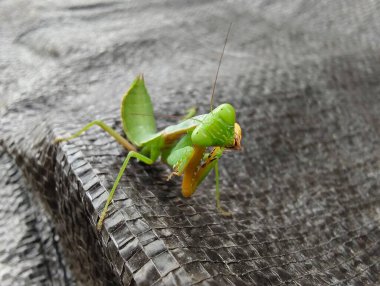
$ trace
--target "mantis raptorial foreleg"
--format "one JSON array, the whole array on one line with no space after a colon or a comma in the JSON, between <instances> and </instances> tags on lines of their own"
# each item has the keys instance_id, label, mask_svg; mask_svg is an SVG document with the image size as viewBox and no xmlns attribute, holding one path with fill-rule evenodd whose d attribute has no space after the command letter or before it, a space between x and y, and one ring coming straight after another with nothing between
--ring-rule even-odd
<instances>
[{"instance_id":1,"label":"mantis raptorial foreleg","mask_svg":"<svg viewBox=\"0 0 380 286\"><path fill-rule=\"evenodd\" d=\"M96 125L103 129L104 130L108 133L120 144L128 150L131 151L137 151L136 147L129 142L129 141L124 138L116 131L103 122L99 120L95 120L86 125L81 129L77 132L72 135L72 136L64 138L59 138L55 139L55 143L61 142L64 141L68 141L78 137L86 131L92 127Z\"/></svg>"},{"instance_id":2,"label":"mantis raptorial foreleg","mask_svg":"<svg viewBox=\"0 0 380 286\"><path fill-rule=\"evenodd\" d=\"M182 193L185 198L191 196L200 184L212 169L215 168L216 190L216 205L219 212L224 215L232 215L227 211L226 211L221 207L220 200L219 177L218 163L218 159L222 156L224 148L216 147L208 154L205 153L206 147L194 146L190 148L194 151L187 155L188 156L186 165L183 171L184 177L182 184Z\"/></svg>"},{"instance_id":3,"label":"mantis raptorial foreleg","mask_svg":"<svg viewBox=\"0 0 380 286\"><path fill-rule=\"evenodd\" d=\"M103 210L100 216L97 226L97 230L100 231L107 212L108 207L111 202L114 195L116 189L125 170L127 166L129 161L131 158L135 158L149 165L153 164L156 161L152 159L134 151L130 151L127 156L123 163L123 164L118 174L113 186L107 199L107 201Z\"/></svg>"}]
</instances>

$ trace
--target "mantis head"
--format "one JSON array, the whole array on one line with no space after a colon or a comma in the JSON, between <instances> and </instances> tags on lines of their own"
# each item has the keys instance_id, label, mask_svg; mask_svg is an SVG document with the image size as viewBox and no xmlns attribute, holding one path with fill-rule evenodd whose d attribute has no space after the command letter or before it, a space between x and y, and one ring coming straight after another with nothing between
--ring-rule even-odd
<instances>
[{"instance_id":1,"label":"mantis head","mask_svg":"<svg viewBox=\"0 0 380 286\"><path fill-rule=\"evenodd\" d=\"M240 149L241 135L241 129L239 125L235 122L235 110L233 106L227 103L220 105L211 112L205 116L203 120L194 130L191 136L192 143L199 146L208 147L216 146L235 149Z\"/></svg>"},{"instance_id":2,"label":"mantis head","mask_svg":"<svg viewBox=\"0 0 380 286\"><path fill-rule=\"evenodd\" d=\"M207 114L201 123L193 130L191 137L193 144L204 147L220 147L239 150L241 146L241 142L242 134L240 125L236 123L235 110L233 106L227 103L219 105L216 109L213 109L214 96L216 84L222 59L223 57L229 34L231 29L232 22L229 27L222 52L220 57L211 95L210 106L211 112Z\"/></svg>"}]
</instances>

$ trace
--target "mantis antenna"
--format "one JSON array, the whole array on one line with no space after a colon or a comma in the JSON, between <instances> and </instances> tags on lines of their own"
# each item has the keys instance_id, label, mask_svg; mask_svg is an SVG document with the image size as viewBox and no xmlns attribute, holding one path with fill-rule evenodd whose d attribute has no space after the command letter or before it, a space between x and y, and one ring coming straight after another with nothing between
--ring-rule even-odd
<instances>
[{"instance_id":1,"label":"mantis antenna","mask_svg":"<svg viewBox=\"0 0 380 286\"><path fill-rule=\"evenodd\" d=\"M232 21L229 26L227 34L225 40L224 46L220 57L218 66L214 82L212 92L210 103L210 111L214 110L213 109L213 101L216 85L217 80L219 72L219 71L221 64L224 53L228 38L231 29L232 23Z\"/></svg>"}]
</instances>

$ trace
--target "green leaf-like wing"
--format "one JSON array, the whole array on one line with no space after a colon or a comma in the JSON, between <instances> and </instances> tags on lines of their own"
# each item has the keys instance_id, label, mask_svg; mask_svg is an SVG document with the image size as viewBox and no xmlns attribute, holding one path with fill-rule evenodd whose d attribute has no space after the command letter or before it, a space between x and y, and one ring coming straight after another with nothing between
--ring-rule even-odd
<instances>
[{"instance_id":1,"label":"green leaf-like wing","mask_svg":"<svg viewBox=\"0 0 380 286\"><path fill-rule=\"evenodd\" d=\"M123 98L121 108L121 113L123 128L127 137L135 146L140 147L146 142L150 140L157 132L152 103L144 82L143 76L139 75L134 81L129 89Z\"/></svg>"}]
</instances>

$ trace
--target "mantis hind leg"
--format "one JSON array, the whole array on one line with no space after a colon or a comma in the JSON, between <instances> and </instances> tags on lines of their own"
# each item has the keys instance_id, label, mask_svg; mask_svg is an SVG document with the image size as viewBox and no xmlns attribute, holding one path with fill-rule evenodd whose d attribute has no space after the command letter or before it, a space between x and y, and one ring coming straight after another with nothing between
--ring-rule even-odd
<instances>
[{"instance_id":1,"label":"mantis hind leg","mask_svg":"<svg viewBox=\"0 0 380 286\"><path fill-rule=\"evenodd\" d=\"M217 162L214 167L215 173L215 182L216 190L215 194L216 206L217 209L222 215L227 216L231 216L232 214L232 213L226 210L221 207L220 196L219 179L219 175L218 162Z\"/></svg>"},{"instance_id":2,"label":"mantis hind leg","mask_svg":"<svg viewBox=\"0 0 380 286\"><path fill-rule=\"evenodd\" d=\"M103 122L99 120L95 120L86 125L81 129L77 132L75 133L71 136L63 138L57 138L53 141L56 143L71 140L78 137L92 127L96 125L103 129L104 130L108 133L120 144L128 150L133 151L137 151L136 147L132 145L129 141L124 138L116 131Z\"/></svg>"},{"instance_id":3,"label":"mantis hind leg","mask_svg":"<svg viewBox=\"0 0 380 286\"><path fill-rule=\"evenodd\" d=\"M129 161L131 158L135 158L145 163L146 164L150 165L154 163L154 160L141 154L134 151L130 151L127 156L123 163L123 164L119 172L111 190L106 202L105 206L100 216L97 226L97 230L100 231L102 227L103 223L104 220L107 213L108 207L111 202L114 195L116 189L125 170L127 166Z\"/></svg>"}]
</instances>

